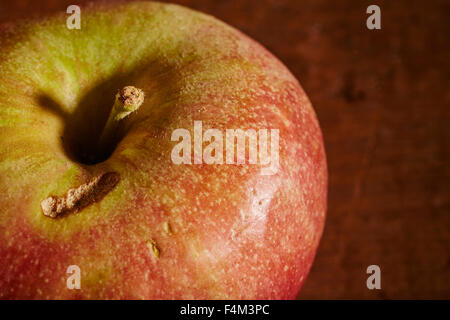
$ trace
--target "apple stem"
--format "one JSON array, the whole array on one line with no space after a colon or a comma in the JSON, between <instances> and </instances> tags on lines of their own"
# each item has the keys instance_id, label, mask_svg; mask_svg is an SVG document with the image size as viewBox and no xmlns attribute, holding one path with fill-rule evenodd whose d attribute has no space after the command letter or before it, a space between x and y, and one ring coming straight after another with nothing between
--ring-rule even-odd
<instances>
[{"instance_id":1,"label":"apple stem","mask_svg":"<svg viewBox=\"0 0 450 320\"><path fill-rule=\"evenodd\" d=\"M139 107L143 104L144 100L144 91L133 86L127 86L118 91L115 97L115 101L107 121L98 142L98 145L101 150L107 150L113 143L114 138L115 138L118 126L121 120L125 118L132 113L139 109Z\"/></svg>"}]
</instances>

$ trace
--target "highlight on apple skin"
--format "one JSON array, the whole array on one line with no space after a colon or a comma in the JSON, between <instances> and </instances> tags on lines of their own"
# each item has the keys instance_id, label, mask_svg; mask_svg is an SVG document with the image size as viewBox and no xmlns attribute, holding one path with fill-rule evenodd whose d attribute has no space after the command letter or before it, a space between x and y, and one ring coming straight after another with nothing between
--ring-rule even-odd
<instances>
[{"instance_id":1,"label":"highlight on apple skin","mask_svg":"<svg viewBox=\"0 0 450 320\"><path fill-rule=\"evenodd\" d=\"M319 124L310 102L298 82L285 66L263 47L237 30L209 16L180 6L147 2L114 5L96 4L82 9L81 30L69 30L66 26L67 14L1 27L0 68L0 299L294 299L302 287L314 259L325 221L327 186L326 156ZM260 175L260 165L173 164L170 154L176 142L170 140L172 132L180 127L193 131L194 121L202 121L203 129L279 129L279 168L275 175ZM113 134L98 145L118 90L128 86L141 89L146 96L139 110L125 117L108 132ZM67 288L68 266L79 266L81 281L80 289Z\"/></svg>"}]
</instances>

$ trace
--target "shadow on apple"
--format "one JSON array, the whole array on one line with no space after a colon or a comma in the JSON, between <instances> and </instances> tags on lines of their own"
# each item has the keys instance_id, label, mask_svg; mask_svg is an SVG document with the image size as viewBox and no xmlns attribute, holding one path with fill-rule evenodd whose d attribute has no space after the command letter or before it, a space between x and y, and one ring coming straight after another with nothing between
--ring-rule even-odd
<instances>
[{"instance_id":1,"label":"shadow on apple","mask_svg":"<svg viewBox=\"0 0 450 320\"><path fill-rule=\"evenodd\" d=\"M160 92L163 97L164 93L173 89L174 79L170 66L162 66L155 62L151 62L133 68L130 72L119 72L114 76L100 83L85 94L73 112L67 112L63 106L52 98L49 94L42 92L36 96L40 107L61 118L64 123L64 127L61 137L61 144L66 154L71 160L88 165L99 163L109 158L130 127L129 125L121 125L114 139L110 145L98 149L98 141L111 111L117 91L127 85L135 85L141 76L153 79L146 81L152 89L151 99L158 99L156 92ZM165 111L160 108L146 113L145 118L161 117L166 118ZM146 100L145 104L149 105L150 96L146 93ZM137 116L136 122L144 120L141 116Z\"/></svg>"},{"instance_id":2,"label":"shadow on apple","mask_svg":"<svg viewBox=\"0 0 450 320\"><path fill-rule=\"evenodd\" d=\"M114 102L115 95L119 89L130 83L135 76L133 72L126 74L120 74L105 81L93 88L83 97L78 105L72 113L68 113L60 104L47 94L41 93L38 97L39 105L43 108L61 118L64 123L64 129L61 136L61 142L64 150L68 157L74 161L86 164L93 164L101 162L105 160L109 157L125 134L123 130L117 134L113 143L103 150L98 149L97 144Z\"/></svg>"}]
</instances>

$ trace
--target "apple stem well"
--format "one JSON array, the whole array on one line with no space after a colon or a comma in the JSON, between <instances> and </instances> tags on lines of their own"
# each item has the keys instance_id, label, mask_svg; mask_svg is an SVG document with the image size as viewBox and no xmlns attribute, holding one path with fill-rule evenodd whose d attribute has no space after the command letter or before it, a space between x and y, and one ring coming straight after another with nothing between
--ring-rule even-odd
<instances>
[{"instance_id":1,"label":"apple stem well","mask_svg":"<svg viewBox=\"0 0 450 320\"><path fill-rule=\"evenodd\" d=\"M115 172L107 172L91 179L87 182L75 188L69 189L65 195L60 197L50 196L41 202L41 208L44 215L51 218L56 218L61 215L66 213L77 212L89 205L100 200L116 186L120 179L120 175ZM115 101L105 126L98 141L98 148L105 153L113 144L120 121L128 116L140 108L144 101L144 91L133 86L126 86L118 91L115 97Z\"/></svg>"},{"instance_id":2,"label":"apple stem well","mask_svg":"<svg viewBox=\"0 0 450 320\"><path fill-rule=\"evenodd\" d=\"M144 101L144 91L133 86L126 86L119 90L115 97L115 101L110 113L107 121L100 136L98 143L98 147L102 150L108 149L110 145L112 145L120 122L132 113L138 110Z\"/></svg>"}]
</instances>

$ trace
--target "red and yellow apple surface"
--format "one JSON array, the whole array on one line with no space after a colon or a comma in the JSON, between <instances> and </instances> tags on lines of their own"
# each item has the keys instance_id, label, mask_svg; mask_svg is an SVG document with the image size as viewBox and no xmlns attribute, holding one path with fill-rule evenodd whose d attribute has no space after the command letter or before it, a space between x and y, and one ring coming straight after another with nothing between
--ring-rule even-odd
<instances>
[{"instance_id":1,"label":"red and yellow apple surface","mask_svg":"<svg viewBox=\"0 0 450 320\"><path fill-rule=\"evenodd\" d=\"M282 63L260 45L235 29L207 15L174 5L144 2L115 5L96 5L82 10L80 31L67 29L65 14L37 21L2 27L0 54L0 299L291 299L296 297L311 267L325 221L327 185L326 159L320 127L309 100L297 81ZM202 121L203 130L279 128L279 170L273 175L261 175L261 166L246 164L173 164L170 155L176 142L171 141L171 133L179 127L193 131L194 121ZM68 191L91 182L104 183L109 176L110 188L78 210L52 218L43 214L42 200L66 195ZM139 110L128 117L115 129L115 137L97 146L118 89L130 85L142 89L146 97ZM66 284L69 265L78 265L81 271L81 289L70 290Z\"/></svg>"}]
</instances>

